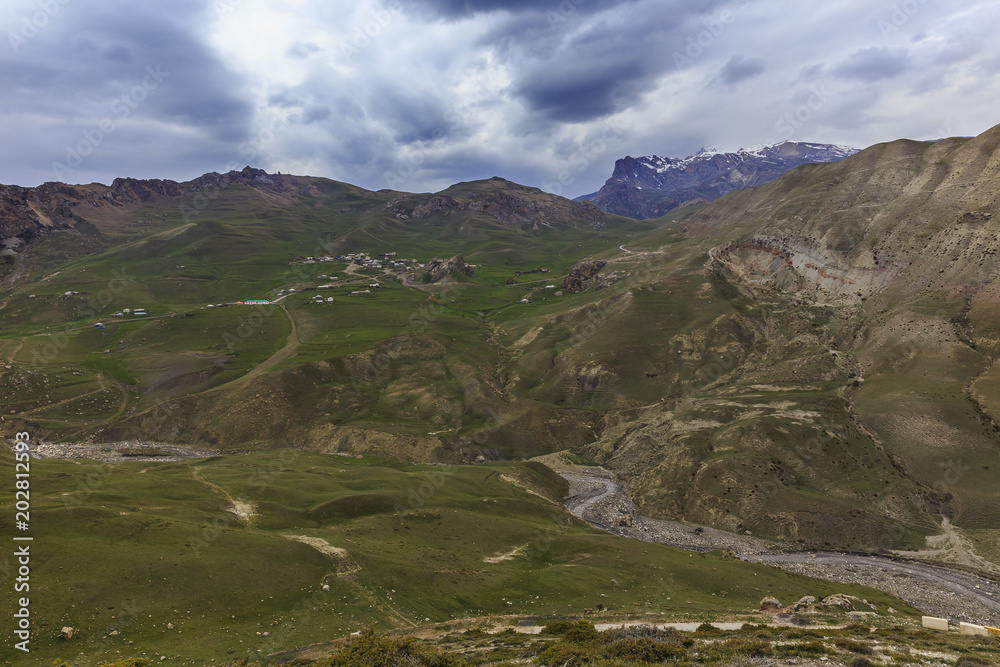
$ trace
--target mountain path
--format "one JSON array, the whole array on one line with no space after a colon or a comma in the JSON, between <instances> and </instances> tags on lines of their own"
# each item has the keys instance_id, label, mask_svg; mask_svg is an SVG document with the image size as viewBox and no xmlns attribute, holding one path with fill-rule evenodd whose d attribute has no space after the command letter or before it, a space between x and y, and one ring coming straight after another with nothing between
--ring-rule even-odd
<instances>
[{"instance_id":1,"label":"mountain path","mask_svg":"<svg viewBox=\"0 0 1000 667\"><path fill-rule=\"evenodd\" d=\"M252 519L256 514L253 503L246 502L237 500L230 495L224 488L205 479L200 474L200 468L196 466L191 467L192 477L197 481L207 486L210 490L226 499L230 506L227 510L238 517L244 524L249 526L252 522Z\"/></svg>"}]
</instances>

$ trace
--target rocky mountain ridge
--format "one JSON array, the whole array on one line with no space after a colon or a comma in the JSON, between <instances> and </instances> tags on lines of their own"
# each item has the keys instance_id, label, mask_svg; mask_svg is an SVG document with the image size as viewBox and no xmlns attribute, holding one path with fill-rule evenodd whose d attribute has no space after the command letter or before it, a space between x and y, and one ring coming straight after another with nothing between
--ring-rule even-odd
<instances>
[{"instance_id":1,"label":"rocky mountain ridge","mask_svg":"<svg viewBox=\"0 0 1000 667\"><path fill-rule=\"evenodd\" d=\"M8 250L13 250L50 231L71 229L82 223L92 223L100 227L102 221L128 215L144 205L159 199L174 198L208 192L231 185L238 184L280 192L289 188L281 176L268 174L264 170L247 167L240 171L234 170L224 174L210 172L190 181L184 182L162 179L115 178L110 185L95 183L84 185L73 185L50 181L36 187L25 187L13 185L0 185L0 237Z\"/></svg>"},{"instance_id":2,"label":"rocky mountain ridge","mask_svg":"<svg viewBox=\"0 0 1000 667\"><path fill-rule=\"evenodd\" d=\"M857 153L858 149L845 146L800 142L784 142L776 145L726 152L715 149L703 149L696 154L682 159L656 156L635 157L627 156L617 161L612 175L598 192L580 197L575 201L592 201L604 211L638 219L659 217L680 206L701 200L712 201L734 190L762 185L802 164L835 162Z\"/></svg>"}]
</instances>

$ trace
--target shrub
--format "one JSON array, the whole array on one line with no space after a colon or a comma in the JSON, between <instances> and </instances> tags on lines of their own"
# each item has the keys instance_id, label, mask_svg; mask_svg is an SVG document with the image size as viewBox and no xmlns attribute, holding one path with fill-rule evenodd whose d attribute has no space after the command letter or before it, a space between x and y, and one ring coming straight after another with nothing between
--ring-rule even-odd
<instances>
[{"instance_id":1,"label":"shrub","mask_svg":"<svg viewBox=\"0 0 1000 667\"><path fill-rule=\"evenodd\" d=\"M576 643L586 643L592 641L598 637L598 633L593 624L580 620L582 621L556 621L546 625L543 630L544 633L553 635L562 636L568 641Z\"/></svg>"},{"instance_id":2,"label":"shrub","mask_svg":"<svg viewBox=\"0 0 1000 667\"><path fill-rule=\"evenodd\" d=\"M647 637L640 638L627 638L615 641L605 646L602 653L605 657L623 659L630 661L660 662L681 657L686 654L686 650L678 645L663 642Z\"/></svg>"},{"instance_id":3,"label":"shrub","mask_svg":"<svg viewBox=\"0 0 1000 667\"><path fill-rule=\"evenodd\" d=\"M693 634L698 637L719 636L723 631L708 623L703 623L698 626Z\"/></svg>"},{"instance_id":4,"label":"shrub","mask_svg":"<svg viewBox=\"0 0 1000 667\"><path fill-rule=\"evenodd\" d=\"M549 667L579 667L586 664L593 657L587 649L561 641L545 649L538 657L539 664Z\"/></svg>"},{"instance_id":5,"label":"shrub","mask_svg":"<svg viewBox=\"0 0 1000 667\"><path fill-rule=\"evenodd\" d=\"M838 638L833 643L838 647L854 653L869 655L873 653L873 649L865 643L850 639Z\"/></svg>"},{"instance_id":6,"label":"shrub","mask_svg":"<svg viewBox=\"0 0 1000 667\"><path fill-rule=\"evenodd\" d=\"M736 655L752 657L763 657L772 655L772 648L770 642L758 639L754 639L732 638L718 645L718 649L728 655Z\"/></svg>"},{"instance_id":7,"label":"shrub","mask_svg":"<svg viewBox=\"0 0 1000 667\"><path fill-rule=\"evenodd\" d=\"M776 650L783 655L803 657L809 657L822 655L828 653L827 647L820 641L811 641L807 642L776 647Z\"/></svg>"},{"instance_id":8,"label":"shrub","mask_svg":"<svg viewBox=\"0 0 1000 667\"><path fill-rule=\"evenodd\" d=\"M395 667L400 664L409 667L466 667L467 663L462 658L443 653L431 647L421 644L414 638L391 638L377 633L370 627L363 632L362 636L355 639L332 655L316 663L314 667Z\"/></svg>"}]
</instances>

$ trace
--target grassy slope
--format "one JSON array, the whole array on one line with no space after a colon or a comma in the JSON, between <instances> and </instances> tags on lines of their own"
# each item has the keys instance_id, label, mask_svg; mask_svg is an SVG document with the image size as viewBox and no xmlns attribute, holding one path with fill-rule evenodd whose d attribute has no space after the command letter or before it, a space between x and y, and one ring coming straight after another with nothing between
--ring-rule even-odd
<instances>
[{"instance_id":1,"label":"grassy slope","mask_svg":"<svg viewBox=\"0 0 1000 667\"><path fill-rule=\"evenodd\" d=\"M195 661L268 653L343 636L372 622L385 629L495 614L573 614L602 603L617 614L749 612L766 593L786 600L845 591L912 613L898 601L874 591L795 576L775 569L618 538L592 530L564 513L555 501L565 493L565 483L535 463L470 466L417 466L381 459L362 459L282 450L173 464L136 462L106 466L89 461L41 460L32 461L32 610L36 635L29 664L48 664L56 656L75 657L75 664L92 665L122 655L161 654ZM316 537L347 551L346 556L327 556L288 535ZM231 499L255 504L256 515L246 524L229 511ZM68 644L56 638L62 626L76 627L76 637ZM11 502L4 500L2 532L10 534ZM518 549L510 559L488 564L483 559ZM13 457L5 452L0 458L8 468ZM12 612L5 596L3 613Z\"/></svg>"}]
</instances>

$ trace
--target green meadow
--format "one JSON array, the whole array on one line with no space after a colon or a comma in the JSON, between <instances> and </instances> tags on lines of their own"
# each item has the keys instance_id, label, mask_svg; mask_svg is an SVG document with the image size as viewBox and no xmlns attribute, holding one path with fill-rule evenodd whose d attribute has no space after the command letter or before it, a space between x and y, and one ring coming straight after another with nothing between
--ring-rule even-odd
<instances>
[{"instance_id":1,"label":"green meadow","mask_svg":"<svg viewBox=\"0 0 1000 667\"><path fill-rule=\"evenodd\" d=\"M843 592L865 598L882 609L892 605L901 621L916 613L904 604L877 591L815 580L713 554L693 554L662 546L614 537L586 526L560 508L567 483L540 463L501 463L470 466L412 465L394 460L318 454L288 449L177 462L132 462L109 464L86 460L32 460L31 465L31 605L33 638L28 659L4 647L4 658L16 664L49 664L58 656L76 665L97 665L126 657L169 658L169 664L218 664L241 657L256 658L342 637L371 625L382 630L420 628L460 620L495 616L566 617L601 608L605 617L620 619L695 619L750 614L766 594L785 600ZM12 500L4 498L1 529L11 534ZM74 627L72 640L58 639L62 627ZM3 614L13 613L12 600L5 595ZM4 467L12 466L12 454L2 454Z\"/></svg>"}]
</instances>

